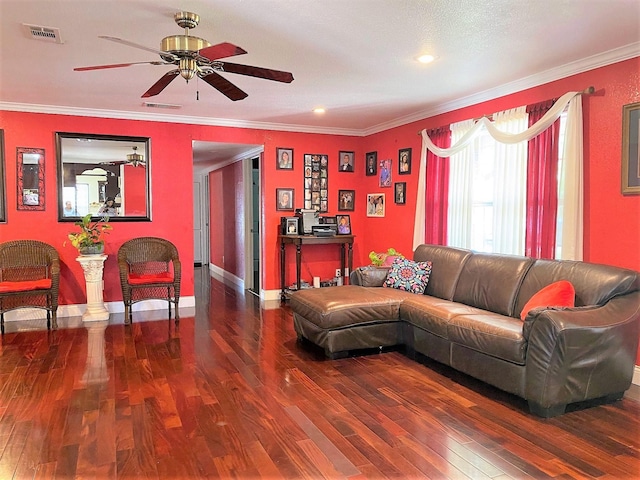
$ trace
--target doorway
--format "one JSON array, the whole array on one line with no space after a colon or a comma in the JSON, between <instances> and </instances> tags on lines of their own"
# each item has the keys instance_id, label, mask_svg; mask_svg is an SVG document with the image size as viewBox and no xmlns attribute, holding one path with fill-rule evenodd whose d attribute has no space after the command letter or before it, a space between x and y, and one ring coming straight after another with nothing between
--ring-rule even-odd
<instances>
[{"instance_id":1,"label":"doorway","mask_svg":"<svg viewBox=\"0 0 640 480\"><path fill-rule=\"evenodd\" d=\"M251 160L252 196L251 207L251 227L252 249L252 277L253 281L249 291L255 295L260 296L260 210L260 157L256 157Z\"/></svg>"}]
</instances>

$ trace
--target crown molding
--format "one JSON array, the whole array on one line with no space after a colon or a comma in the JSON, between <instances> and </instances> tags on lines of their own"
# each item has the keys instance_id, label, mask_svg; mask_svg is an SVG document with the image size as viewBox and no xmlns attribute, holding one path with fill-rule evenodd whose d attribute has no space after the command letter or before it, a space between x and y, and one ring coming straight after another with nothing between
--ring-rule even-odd
<instances>
[{"instance_id":1,"label":"crown molding","mask_svg":"<svg viewBox=\"0 0 640 480\"><path fill-rule=\"evenodd\" d=\"M434 116L521 91L587 71L640 56L640 41L557 67L449 102L442 103L428 109L363 129L351 129L332 127L316 127L301 125L249 121L216 118L183 116L167 114L96 109L4 102L0 102L0 110L118 119L229 127L251 129L363 137L425 119Z\"/></svg>"},{"instance_id":2,"label":"crown molding","mask_svg":"<svg viewBox=\"0 0 640 480\"><path fill-rule=\"evenodd\" d=\"M126 120L135 120L198 125L241 128L249 129L279 131L349 136L362 136L362 130L350 129L335 127L319 127L302 125L249 121L217 118L186 116L154 113L98 109L92 109L77 107L45 105L8 102L0 102L0 110L21 112L103 118Z\"/></svg>"},{"instance_id":3,"label":"crown molding","mask_svg":"<svg viewBox=\"0 0 640 480\"><path fill-rule=\"evenodd\" d=\"M616 63L640 56L640 41L628 45L595 55L551 69L511 82L449 102L443 103L428 109L365 129L362 134L367 136L455 110L466 107L538 86L554 81L601 67Z\"/></svg>"}]
</instances>

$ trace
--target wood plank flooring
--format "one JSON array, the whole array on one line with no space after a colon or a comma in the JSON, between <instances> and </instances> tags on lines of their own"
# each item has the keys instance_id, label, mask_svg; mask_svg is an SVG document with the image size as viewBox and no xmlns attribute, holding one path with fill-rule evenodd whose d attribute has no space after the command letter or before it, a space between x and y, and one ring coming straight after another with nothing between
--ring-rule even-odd
<instances>
[{"instance_id":1,"label":"wood plank flooring","mask_svg":"<svg viewBox=\"0 0 640 480\"><path fill-rule=\"evenodd\" d=\"M130 326L100 322L76 328L8 333L0 339L0 479L187 479L196 478L281 479L443 479L640 479L640 388L634 385L621 402L589 408L576 408L562 416L546 420L529 415L525 402L431 361L415 362L394 351L329 361L316 349L296 342L289 307L263 310L256 298L233 290L208 277L205 270L198 273L195 316L181 318L178 327L171 320L136 322Z\"/></svg>"}]
</instances>

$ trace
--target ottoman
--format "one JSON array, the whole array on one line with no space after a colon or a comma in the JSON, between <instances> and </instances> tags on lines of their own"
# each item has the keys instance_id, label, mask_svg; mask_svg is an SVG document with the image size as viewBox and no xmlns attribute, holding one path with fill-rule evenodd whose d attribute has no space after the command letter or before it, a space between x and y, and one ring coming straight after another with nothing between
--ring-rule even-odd
<instances>
[{"instance_id":1,"label":"ottoman","mask_svg":"<svg viewBox=\"0 0 640 480\"><path fill-rule=\"evenodd\" d=\"M327 357L333 359L346 357L351 350L390 346L402 343L402 330L399 318L399 308L407 292L389 288L379 288L373 289L355 285L340 286L300 290L291 295L290 305L293 312L294 326L298 339L305 339L323 348Z\"/></svg>"}]
</instances>

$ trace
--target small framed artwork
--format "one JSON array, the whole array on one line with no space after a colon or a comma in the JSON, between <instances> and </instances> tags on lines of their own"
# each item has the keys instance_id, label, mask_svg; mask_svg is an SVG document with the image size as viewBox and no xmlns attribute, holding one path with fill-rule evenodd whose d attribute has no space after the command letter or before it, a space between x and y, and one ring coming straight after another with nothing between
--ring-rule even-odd
<instances>
[{"instance_id":1,"label":"small framed artwork","mask_svg":"<svg viewBox=\"0 0 640 480\"><path fill-rule=\"evenodd\" d=\"M285 234L288 235L298 235L298 226L299 222L297 217L288 217L287 219L286 217Z\"/></svg>"},{"instance_id":2,"label":"small framed artwork","mask_svg":"<svg viewBox=\"0 0 640 480\"><path fill-rule=\"evenodd\" d=\"M409 148L399 150L399 158L398 171L399 175L405 175L411 173L411 158L412 150L413 149Z\"/></svg>"},{"instance_id":3,"label":"small framed artwork","mask_svg":"<svg viewBox=\"0 0 640 480\"><path fill-rule=\"evenodd\" d=\"M355 190L338 190L338 211L354 211L355 197Z\"/></svg>"},{"instance_id":4,"label":"small framed artwork","mask_svg":"<svg viewBox=\"0 0 640 480\"><path fill-rule=\"evenodd\" d=\"M40 211L45 210L45 150L38 148L29 148L17 147L17 210L33 210Z\"/></svg>"},{"instance_id":5,"label":"small framed artwork","mask_svg":"<svg viewBox=\"0 0 640 480\"><path fill-rule=\"evenodd\" d=\"M380 160L380 164L379 187L392 187L392 170L391 172L392 164L392 160L390 159Z\"/></svg>"},{"instance_id":6,"label":"small framed artwork","mask_svg":"<svg viewBox=\"0 0 640 480\"><path fill-rule=\"evenodd\" d=\"M338 227L337 228L337 235L351 235L351 230L350 215L336 215L336 219Z\"/></svg>"},{"instance_id":7,"label":"small framed artwork","mask_svg":"<svg viewBox=\"0 0 640 480\"><path fill-rule=\"evenodd\" d=\"M375 176L377 173L377 152L369 152L365 154L366 172L366 176Z\"/></svg>"},{"instance_id":8,"label":"small framed artwork","mask_svg":"<svg viewBox=\"0 0 640 480\"><path fill-rule=\"evenodd\" d=\"M276 188L276 210L281 211L293 211L294 199L294 190L291 188Z\"/></svg>"},{"instance_id":9,"label":"small framed artwork","mask_svg":"<svg viewBox=\"0 0 640 480\"><path fill-rule=\"evenodd\" d=\"M640 152L639 148L640 126L640 102L632 104L626 105L623 108L622 169L622 194L627 195L636 194L640 194Z\"/></svg>"},{"instance_id":10,"label":"small framed artwork","mask_svg":"<svg viewBox=\"0 0 640 480\"><path fill-rule=\"evenodd\" d=\"M355 153L351 151L339 151L339 171L344 172L354 172L354 157Z\"/></svg>"},{"instance_id":11,"label":"small framed artwork","mask_svg":"<svg viewBox=\"0 0 640 480\"><path fill-rule=\"evenodd\" d=\"M277 169L286 170L293 170L293 148L282 148L278 147L276 149L277 165Z\"/></svg>"},{"instance_id":12,"label":"small framed artwork","mask_svg":"<svg viewBox=\"0 0 640 480\"><path fill-rule=\"evenodd\" d=\"M5 176L4 172L5 166L5 162L4 135L4 130L0 128L0 222L6 222L6 207L5 184Z\"/></svg>"},{"instance_id":13,"label":"small framed artwork","mask_svg":"<svg viewBox=\"0 0 640 480\"><path fill-rule=\"evenodd\" d=\"M385 193L372 193L367 195L367 217L385 217Z\"/></svg>"},{"instance_id":14,"label":"small framed artwork","mask_svg":"<svg viewBox=\"0 0 640 480\"><path fill-rule=\"evenodd\" d=\"M403 205L406 203L406 182L399 182L394 184L394 191L395 193L394 200L396 204Z\"/></svg>"}]
</instances>

